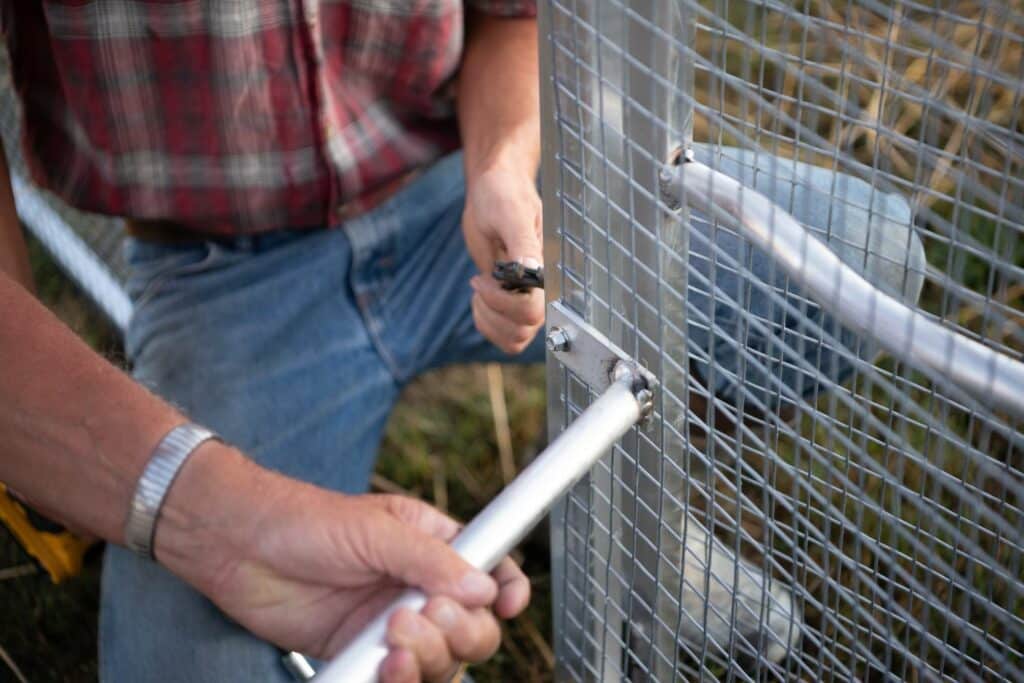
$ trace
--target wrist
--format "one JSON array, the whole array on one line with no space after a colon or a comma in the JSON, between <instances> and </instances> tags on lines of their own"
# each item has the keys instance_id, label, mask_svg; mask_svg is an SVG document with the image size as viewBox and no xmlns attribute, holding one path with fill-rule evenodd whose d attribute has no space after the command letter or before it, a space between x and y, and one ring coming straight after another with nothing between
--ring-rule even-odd
<instances>
[{"instance_id":1,"label":"wrist","mask_svg":"<svg viewBox=\"0 0 1024 683\"><path fill-rule=\"evenodd\" d=\"M215 580L224 559L237 554L238 549L246 546L254 537L253 529L261 515L258 508L266 502L268 472L245 457L240 451L220 441L210 440L201 444L183 466L167 493L154 535L154 553L157 561L189 582L199 586Z\"/></svg>"},{"instance_id":2,"label":"wrist","mask_svg":"<svg viewBox=\"0 0 1024 683\"><path fill-rule=\"evenodd\" d=\"M165 434L151 454L136 484L124 529L124 542L127 547L147 559L153 559L153 542L156 524L170 488L183 467L201 444L208 440L218 438L213 432L193 423L185 423L176 426Z\"/></svg>"},{"instance_id":3,"label":"wrist","mask_svg":"<svg viewBox=\"0 0 1024 683\"><path fill-rule=\"evenodd\" d=\"M531 136L527 134L516 135L508 134L501 141L472 152L467 145L465 156L465 169L467 190L471 189L480 177L493 172L499 172L514 178L518 177L531 185L535 184L539 165L539 146L531 141Z\"/></svg>"}]
</instances>

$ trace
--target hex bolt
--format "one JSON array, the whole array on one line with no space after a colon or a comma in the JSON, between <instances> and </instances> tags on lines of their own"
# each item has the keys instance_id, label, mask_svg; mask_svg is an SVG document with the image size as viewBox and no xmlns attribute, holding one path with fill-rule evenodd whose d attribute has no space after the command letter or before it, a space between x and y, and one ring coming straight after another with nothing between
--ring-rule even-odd
<instances>
[{"instance_id":1,"label":"hex bolt","mask_svg":"<svg viewBox=\"0 0 1024 683\"><path fill-rule=\"evenodd\" d=\"M546 345L549 350L553 352L560 352L567 351L570 346L570 338L567 332L563 329L559 327L552 327L546 337Z\"/></svg>"},{"instance_id":2,"label":"hex bolt","mask_svg":"<svg viewBox=\"0 0 1024 683\"><path fill-rule=\"evenodd\" d=\"M649 417L653 410L653 392L648 389L641 389L636 395L637 400L640 405L641 415L644 419Z\"/></svg>"}]
</instances>

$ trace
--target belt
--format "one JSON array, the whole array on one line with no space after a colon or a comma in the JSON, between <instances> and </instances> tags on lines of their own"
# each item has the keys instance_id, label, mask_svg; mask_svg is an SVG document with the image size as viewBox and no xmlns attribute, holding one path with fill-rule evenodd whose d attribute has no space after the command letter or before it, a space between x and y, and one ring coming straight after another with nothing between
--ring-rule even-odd
<instances>
[{"instance_id":1,"label":"belt","mask_svg":"<svg viewBox=\"0 0 1024 683\"><path fill-rule=\"evenodd\" d=\"M143 219L127 218L125 222L126 233L135 238L144 241L169 245L184 245L211 242L233 247L241 241L256 242L269 233L213 233L200 230L181 222L169 219ZM333 217L342 222L352 219L375 208L391 197L418 175L420 169L414 169L375 189L339 206L333 213Z\"/></svg>"}]
</instances>

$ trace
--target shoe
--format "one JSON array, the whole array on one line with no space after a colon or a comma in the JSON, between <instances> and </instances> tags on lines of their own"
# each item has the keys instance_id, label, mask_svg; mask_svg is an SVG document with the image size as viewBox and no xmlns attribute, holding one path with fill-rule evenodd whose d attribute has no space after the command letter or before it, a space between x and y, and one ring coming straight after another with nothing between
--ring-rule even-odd
<instances>
[{"instance_id":1,"label":"shoe","mask_svg":"<svg viewBox=\"0 0 1024 683\"><path fill-rule=\"evenodd\" d=\"M728 652L730 634L734 631L739 636L734 645L736 652L757 659L762 657L776 664L797 647L800 638L802 615L789 590L777 581L772 581L770 589L766 590L767 579L764 572L753 564L736 556L733 550L714 540L697 520L691 516L685 523L685 544L682 561L682 577L680 635L693 650L701 651L705 637L723 652Z\"/></svg>"}]
</instances>

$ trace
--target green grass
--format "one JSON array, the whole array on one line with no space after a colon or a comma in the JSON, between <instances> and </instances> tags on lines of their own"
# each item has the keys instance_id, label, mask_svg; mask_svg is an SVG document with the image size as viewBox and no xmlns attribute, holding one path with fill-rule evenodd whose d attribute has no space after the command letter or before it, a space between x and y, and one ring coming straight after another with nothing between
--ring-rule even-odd
<instances>
[{"instance_id":1,"label":"green grass","mask_svg":"<svg viewBox=\"0 0 1024 683\"><path fill-rule=\"evenodd\" d=\"M503 482L498 462L494 423L489 400L487 373L482 365L449 368L425 376L406 390L390 421L380 455L378 475L390 483L428 501L440 503L451 515L467 521L501 489ZM0 580L0 645L32 683L88 683L97 679L96 648L101 553L96 548L87 558L82 575L55 586L42 571ZM532 581L534 598L526 614L506 625L503 647L493 659L471 670L476 681L550 681L547 644L550 639L549 560L544 525L520 546L518 556ZM30 246L40 298L85 340L115 363L123 364L123 353L116 332L96 313L94 307L68 282L36 243ZM514 454L520 467L536 452L544 426L543 368L508 367L503 370ZM30 560L0 524L0 569L19 567L34 568ZM15 680L6 665L0 661L0 681Z\"/></svg>"}]
</instances>

